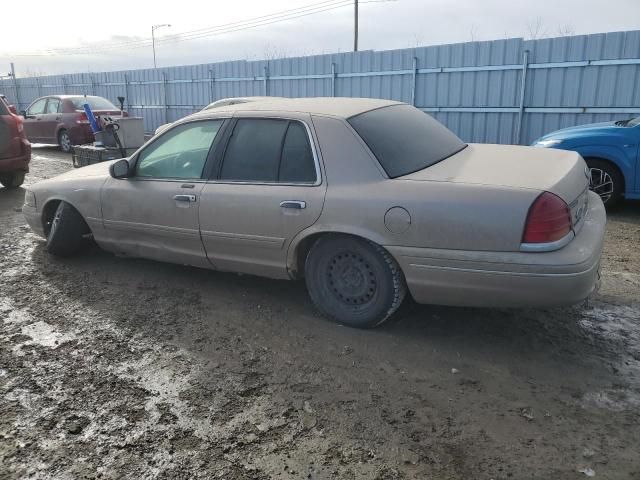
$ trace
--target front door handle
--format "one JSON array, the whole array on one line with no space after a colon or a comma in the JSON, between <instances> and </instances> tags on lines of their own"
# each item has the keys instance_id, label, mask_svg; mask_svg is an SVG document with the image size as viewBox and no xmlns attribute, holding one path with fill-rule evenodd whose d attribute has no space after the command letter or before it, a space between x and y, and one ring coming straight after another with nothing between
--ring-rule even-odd
<instances>
[{"instance_id":1,"label":"front door handle","mask_svg":"<svg viewBox=\"0 0 640 480\"><path fill-rule=\"evenodd\" d=\"M196 195L192 195L181 194L173 196L173 199L180 202L196 202Z\"/></svg>"},{"instance_id":2,"label":"front door handle","mask_svg":"<svg viewBox=\"0 0 640 480\"><path fill-rule=\"evenodd\" d=\"M293 200L287 200L280 203L280 207L284 208L299 209L305 209L306 207L306 203L305 201Z\"/></svg>"}]
</instances>

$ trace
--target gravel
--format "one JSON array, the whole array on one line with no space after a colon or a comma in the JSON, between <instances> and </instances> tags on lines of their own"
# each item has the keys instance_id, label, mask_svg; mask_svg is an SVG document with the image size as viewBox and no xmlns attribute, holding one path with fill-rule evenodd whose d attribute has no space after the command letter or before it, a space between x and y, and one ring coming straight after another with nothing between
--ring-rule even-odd
<instances>
[{"instance_id":1,"label":"gravel","mask_svg":"<svg viewBox=\"0 0 640 480\"><path fill-rule=\"evenodd\" d=\"M20 212L24 191L0 191L0 478L70 479L79 478L239 479L300 478L327 479L466 479L583 478L592 472L599 478L640 478L640 203L630 203L610 214L603 264L602 290L584 304L563 310L513 310L432 307L406 303L391 322L373 331L357 331L328 322L316 313L302 284L208 271L148 261L117 258L94 247L77 257L63 260L47 255L43 241L28 230ZM27 184L71 169L71 158L47 147L36 148Z\"/></svg>"}]
</instances>

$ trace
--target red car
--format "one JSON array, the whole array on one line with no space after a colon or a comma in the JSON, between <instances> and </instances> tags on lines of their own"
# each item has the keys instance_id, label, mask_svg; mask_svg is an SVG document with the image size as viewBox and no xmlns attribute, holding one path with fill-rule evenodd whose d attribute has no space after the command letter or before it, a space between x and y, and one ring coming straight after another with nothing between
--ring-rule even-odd
<instances>
[{"instance_id":1,"label":"red car","mask_svg":"<svg viewBox=\"0 0 640 480\"><path fill-rule=\"evenodd\" d=\"M73 145L79 145L94 142L94 137L84 110L84 104L89 103L94 115L119 116L121 111L105 98L94 96L64 95L55 95L36 99L26 110L20 113L24 116L24 122L27 138L33 143L58 144L63 152L70 152Z\"/></svg>"},{"instance_id":2,"label":"red car","mask_svg":"<svg viewBox=\"0 0 640 480\"><path fill-rule=\"evenodd\" d=\"M29 170L29 164L31 157L31 146L25 135L22 117L17 116L13 105L9 105L4 95L0 95L0 183L6 188L16 188L22 185L26 174Z\"/></svg>"}]
</instances>

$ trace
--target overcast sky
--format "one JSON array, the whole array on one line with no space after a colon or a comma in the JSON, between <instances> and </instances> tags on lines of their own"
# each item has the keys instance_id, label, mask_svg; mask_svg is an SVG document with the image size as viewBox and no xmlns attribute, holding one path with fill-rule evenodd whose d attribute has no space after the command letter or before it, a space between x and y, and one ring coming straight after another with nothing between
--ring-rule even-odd
<instances>
[{"instance_id":1,"label":"overcast sky","mask_svg":"<svg viewBox=\"0 0 640 480\"><path fill-rule=\"evenodd\" d=\"M0 30L0 76L9 71L9 62L14 62L18 76L44 74L115 70L153 67L153 58L150 43L151 25L169 23L171 27L159 28L156 33L158 66L193 64L236 59L257 59L350 51L353 46L353 9L352 5L248 29L239 24L236 31L210 36L201 36L212 31L189 34L201 37L185 41L175 41L195 30L204 29L313 5L320 9L338 6L349 1L331 0L189 0L169 1L111 0L107 2L33 0L21 1L9 0L3 3L3 24ZM374 1L360 0L360 50L383 50L427 45L536 35L553 37L569 33L581 34L640 29L640 0L416 0ZM278 17L259 20L264 23ZM298 14L311 12L299 9Z\"/></svg>"}]
</instances>

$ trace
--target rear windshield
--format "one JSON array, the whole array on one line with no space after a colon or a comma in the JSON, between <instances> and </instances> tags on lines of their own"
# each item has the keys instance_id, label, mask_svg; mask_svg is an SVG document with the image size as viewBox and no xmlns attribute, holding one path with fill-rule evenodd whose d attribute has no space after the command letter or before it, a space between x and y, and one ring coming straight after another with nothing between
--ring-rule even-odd
<instances>
[{"instance_id":1,"label":"rear windshield","mask_svg":"<svg viewBox=\"0 0 640 480\"><path fill-rule=\"evenodd\" d=\"M430 166L462 150L466 145L452 132L430 116L409 105L393 105L359 114L347 120L370 148L389 176L393 178L409 174Z\"/></svg>"},{"instance_id":2,"label":"rear windshield","mask_svg":"<svg viewBox=\"0 0 640 480\"><path fill-rule=\"evenodd\" d=\"M74 97L69 99L73 103L75 110L84 110L84 104L89 103L91 110L119 110L112 103L105 99L101 97Z\"/></svg>"}]
</instances>

